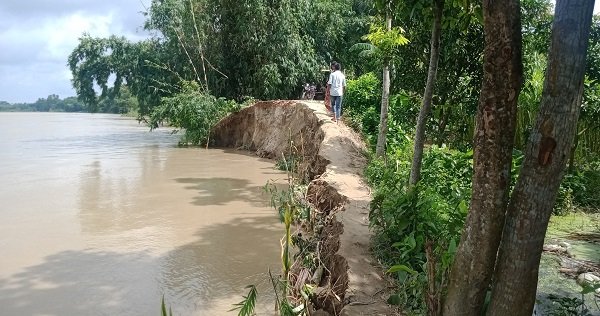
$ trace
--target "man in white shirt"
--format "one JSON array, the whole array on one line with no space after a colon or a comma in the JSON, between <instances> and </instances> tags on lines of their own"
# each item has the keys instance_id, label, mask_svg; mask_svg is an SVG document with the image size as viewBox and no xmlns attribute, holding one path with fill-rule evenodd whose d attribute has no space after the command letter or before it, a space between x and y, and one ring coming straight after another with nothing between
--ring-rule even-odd
<instances>
[{"instance_id":1,"label":"man in white shirt","mask_svg":"<svg viewBox=\"0 0 600 316\"><path fill-rule=\"evenodd\" d=\"M346 80L344 74L340 70L340 64L335 61L332 65L333 72L330 74L328 82L328 89L330 94L334 117L333 116L333 121L337 122L341 116L342 99L346 84Z\"/></svg>"}]
</instances>

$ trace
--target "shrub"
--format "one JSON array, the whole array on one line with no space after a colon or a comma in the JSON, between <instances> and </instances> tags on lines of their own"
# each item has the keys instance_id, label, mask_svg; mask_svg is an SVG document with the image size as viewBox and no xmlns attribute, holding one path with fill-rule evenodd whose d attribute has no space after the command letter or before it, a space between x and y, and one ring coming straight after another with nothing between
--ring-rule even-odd
<instances>
[{"instance_id":1,"label":"shrub","mask_svg":"<svg viewBox=\"0 0 600 316\"><path fill-rule=\"evenodd\" d=\"M234 101L217 98L201 90L199 86L196 82L183 81L182 84L181 92L171 97L164 98L159 106L154 109L151 114L149 123L152 128L156 128L165 120L169 125L177 129L184 129L184 134L180 141L180 145L197 145L208 142L208 140L210 130L216 123L230 112L239 110L241 106Z\"/></svg>"},{"instance_id":2,"label":"shrub","mask_svg":"<svg viewBox=\"0 0 600 316\"><path fill-rule=\"evenodd\" d=\"M349 80L347 86L344 96L344 106L347 112L354 116L361 114L371 108L375 109L375 113L379 113L380 109L381 95L381 83L374 73L367 73L354 80Z\"/></svg>"},{"instance_id":3,"label":"shrub","mask_svg":"<svg viewBox=\"0 0 600 316\"><path fill-rule=\"evenodd\" d=\"M399 288L399 293L390 298L390 302L401 305L408 311L423 313L425 306L425 293L428 280L432 280L439 289L444 287L467 211L471 189L472 161L472 152L464 153L443 148L431 147L425 154L423 162L422 180L415 187L409 188L407 184L411 156L409 143L391 153L387 164L379 160L372 161L365 171L369 182L375 187L374 199L371 204L370 221L375 233L374 248L376 254L385 265L391 266L390 271L396 273Z\"/></svg>"},{"instance_id":4,"label":"shrub","mask_svg":"<svg viewBox=\"0 0 600 316\"><path fill-rule=\"evenodd\" d=\"M367 73L354 80L349 80L347 86L344 96L343 110L351 127L362 134L366 138L367 142L372 143L377 136L378 131L381 95L381 84L378 78L372 73Z\"/></svg>"}]
</instances>

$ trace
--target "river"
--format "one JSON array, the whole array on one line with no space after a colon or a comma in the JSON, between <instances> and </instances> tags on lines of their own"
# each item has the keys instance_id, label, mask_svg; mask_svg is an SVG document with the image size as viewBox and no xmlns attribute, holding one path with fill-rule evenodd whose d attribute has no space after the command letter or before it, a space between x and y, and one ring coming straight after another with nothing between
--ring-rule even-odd
<instances>
[{"instance_id":1,"label":"river","mask_svg":"<svg viewBox=\"0 0 600 316\"><path fill-rule=\"evenodd\" d=\"M256 284L259 289L259 310L273 310L267 269L280 272L279 243L283 230L262 188L268 180L282 180L285 176L273 168L273 162L235 151L227 150L176 147L178 136L165 129L149 132L147 127L134 120L115 115L48 113L0 113L0 298L0 315L158 315L162 296L176 315L234 315L229 310L246 292L245 285Z\"/></svg>"}]
</instances>

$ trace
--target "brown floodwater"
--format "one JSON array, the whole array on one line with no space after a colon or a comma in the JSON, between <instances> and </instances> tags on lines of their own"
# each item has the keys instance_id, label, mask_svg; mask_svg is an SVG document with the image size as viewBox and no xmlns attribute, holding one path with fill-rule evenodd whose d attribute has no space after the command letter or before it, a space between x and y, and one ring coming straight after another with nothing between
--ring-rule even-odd
<instances>
[{"instance_id":1,"label":"brown floodwater","mask_svg":"<svg viewBox=\"0 0 600 316\"><path fill-rule=\"evenodd\" d=\"M285 176L274 168L272 162L239 151L175 147L178 137L166 129L152 132L134 120L115 115L42 113L0 113L0 311L0 315L159 315L161 296L171 306L175 315L232 315L238 313L226 312L247 293L246 285L255 284L259 290L259 315L272 314L272 292L268 275L269 268L277 274L280 270L279 240L283 233L283 227L268 204L269 197L262 188L268 180L284 181Z\"/></svg>"}]
</instances>

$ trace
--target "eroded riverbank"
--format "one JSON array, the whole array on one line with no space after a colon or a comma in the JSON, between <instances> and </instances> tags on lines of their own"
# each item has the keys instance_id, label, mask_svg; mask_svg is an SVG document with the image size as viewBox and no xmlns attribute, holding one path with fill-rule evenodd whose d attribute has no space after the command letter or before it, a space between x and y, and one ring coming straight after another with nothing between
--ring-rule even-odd
<instances>
[{"instance_id":1,"label":"eroded riverbank","mask_svg":"<svg viewBox=\"0 0 600 316\"><path fill-rule=\"evenodd\" d=\"M254 151L261 157L276 158L287 152L291 141L302 154L300 176L311 181L307 191L307 198L324 220L324 228L317 233L323 246L318 254L325 266L325 276L317 285L316 298L313 302L316 308L333 315L394 315L395 311L384 302L388 296L388 285L379 266L369 253L370 235L368 227L368 206L371 197L368 186L362 182L361 174L366 161L363 154L365 149L359 138L345 125L332 122L322 102L270 101L258 103L226 118L216 126L213 136L214 145L244 149Z\"/></svg>"}]
</instances>

